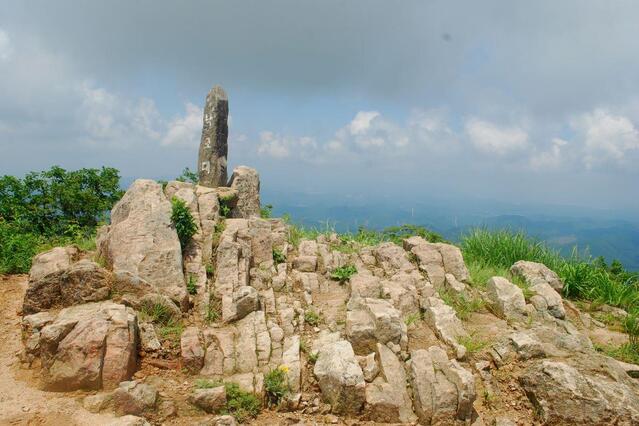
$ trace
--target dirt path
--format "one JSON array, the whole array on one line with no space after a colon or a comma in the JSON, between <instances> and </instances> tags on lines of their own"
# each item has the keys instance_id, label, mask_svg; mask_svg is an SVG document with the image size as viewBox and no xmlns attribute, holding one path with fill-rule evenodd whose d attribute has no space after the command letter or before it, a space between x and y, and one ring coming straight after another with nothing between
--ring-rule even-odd
<instances>
[{"instance_id":1,"label":"dirt path","mask_svg":"<svg viewBox=\"0 0 639 426\"><path fill-rule=\"evenodd\" d=\"M78 393L62 395L57 393L41 391L30 370L22 368L18 357L22 347L20 332L21 317L17 314L22 302L27 283L27 276L23 275L0 276L0 336L2 340L0 344L0 425L107 425L114 420L113 416L92 414L84 409L79 401L86 394Z\"/></svg>"}]
</instances>

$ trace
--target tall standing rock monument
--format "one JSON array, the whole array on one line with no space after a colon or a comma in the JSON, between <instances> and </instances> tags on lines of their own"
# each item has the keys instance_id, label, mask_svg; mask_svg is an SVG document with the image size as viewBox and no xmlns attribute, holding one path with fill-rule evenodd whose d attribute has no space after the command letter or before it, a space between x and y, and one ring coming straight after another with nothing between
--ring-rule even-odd
<instances>
[{"instance_id":1,"label":"tall standing rock monument","mask_svg":"<svg viewBox=\"0 0 639 426\"><path fill-rule=\"evenodd\" d=\"M227 185L228 123L228 97L222 87L215 85L207 95L203 118L203 127L198 158L198 164L199 184L203 186L214 188Z\"/></svg>"}]
</instances>

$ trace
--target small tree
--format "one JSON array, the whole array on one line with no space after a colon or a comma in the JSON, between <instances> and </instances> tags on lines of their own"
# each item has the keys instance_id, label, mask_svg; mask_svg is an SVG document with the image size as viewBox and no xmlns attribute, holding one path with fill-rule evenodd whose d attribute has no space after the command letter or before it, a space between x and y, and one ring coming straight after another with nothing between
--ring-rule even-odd
<instances>
[{"instance_id":1,"label":"small tree","mask_svg":"<svg viewBox=\"0 0 639 426\"><path fill-rule=\"evenodd\" d=\"M173 197L171 201L172 205L172 209L171 220L177 232L182 251L190 241L192 237L197 231L197 226L190 211L183 200Z\"/></svg>"}]
</instances>

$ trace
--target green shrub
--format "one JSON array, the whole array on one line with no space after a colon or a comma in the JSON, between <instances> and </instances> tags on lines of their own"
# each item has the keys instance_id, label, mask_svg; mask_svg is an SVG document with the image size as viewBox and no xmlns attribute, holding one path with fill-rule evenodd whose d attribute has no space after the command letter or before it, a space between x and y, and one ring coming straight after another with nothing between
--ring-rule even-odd
<instances>
[{"instance_id":1,"label":"green shrub","mask_svg":"<svg viewBox=\"0 0 639 426\"><path fill-rule=\"evenodd\" d=\"M174 321L173 314L170 309L166 306L160 303L156 303L150 306L143 306L140 312L142 320L148 320L154 323L162 325L173 325Z\"/></svg>"},{"instance_id":2,"label":"green shrub","mask_svg":"<svg viewBox=\"0 0 639 426\"><path fill-rule=\"evenodd\" d=\"M285 255L283 254L281 250L277 249L274 248L272 252L274 262L277 266L277 264L285 263L287 259Z\"/></svg>"},{"instance_id":3,"label":"green shrub","mask_svg":"<svg viewBox=\"0 0 639 426\"><path fill-rule=\"evenodd\" d=\"M196 278L193 274L189 274L186 286L187 290L187 292L191 295L196 295L197 293L197 282Z\"/></svg>"},{"instance_id":4,"label":"green shrub","mask_svg":"<svg viewBox=\"0 0 639 426\"><path fill-rule=\"evenodd\" d=\"M183 200L173 197L171 201L172 205L172 210L171 219L177 233L182 249L183 250L190 241L192 237L197 231L197 226L190 211Z\"/></svg>"},{"instance_id":5,"label":"green shrub","mask_svg":"<svg viewBox=\"0 0 639 426\"><path fill-rule=\"evenodd\" d=\"M281 366L269 371L264 377L264 386L266 393L266 398L268 406L277 406L280 402L290 391L287 374L288 368L285 366Z\"/></svg>"},{"instance_id":6,"label":"green shrub","mask_svg":"<svg viewBox=\"0 0 639 426\"><path fill-rule=\"evenodd\" d=\"M479 311L484 307L484 303L482 299L477 297L469 297L463 294L458 294L445 290L440 290L439 294L441 298L445 303L453 308L460 319L465 321L469 318L471 313Z\"/></svg>"},{"instance_id":7,"label":"green shrub","mask_svg":"<svg viewBox=\"0 0 639 426\"><path fill-rule=\"evenodd\" d=\"M331 279L338 281L342 283L349 280L351 276L357 273L357 268L353 265L344 265L333 270L330 275Z\"/></svg>"},{"instance_id":8,"label":"green shrub","mask_svg":"<svg viewBox=\"0 0 639 426\"><path fill-rule=\"evenodd\" d=\"M239 423L243 423L249 419L257 416L262 408L260 401L254 394L248 392L242 391L236 383L226 383L225 386L227 400L226 409L227 413L234 416Z\"/></svg>"},{"instance_id":9,"label":"green shrub","mask_svg":"<svg viewBox=\"0 0 639 426\"><path fill-rule=\"evenodd\" d=\"M635 351L639 352L639 314L635 312L631 312L626 316L622 322L624 330L629 336L629 344Z\"/></svg>"},{"instance_id":10,"label":"green shrub","mask_svg":"<svg viewBox=\"0 0 639 426\"><path fill-rule=\"evenodd\" d=\"M194 184L198 184L199 182L199 176L197 172L193 171L191 171L189 167L187 167L183 169L182 174L175 179L176 180L182 182L189 182Z\"/></svg>"},{"instance_id":11,"label":"green shrub","mask_svg":"<svg viewBox=\"0 0 639 426\"><path fill-rule=\"evenodd\" d=\"M310 310L306 310L304 315L304 319L306 323L312 326L318 326L321 321L321 315L314 311L309 309Z\"/></svg>"},{"instance_id":12,"label":"green shrub","mask_svg":"<svg viewBox=\"0 0 639 426\"><path fill-rule=\"evenodd\" d=\"M634 364L639 364L639 349L631 343L626 343L618 346L612 345L599 345L595 344L595 349L600 352L604 353L606 355L616 359L623 362Z\"/></svg>"},{"instance_id":13,"label":"green shrub","mask_svg":"<svg viewBox=\"0 0 639 426\"><path fill-rule=\"evenodd\" d=\"M28 272L31 266L32 259L37 253L43 239L38 235L22 231L17 227L0 219L0 274L11 273L24 273Z\"/></svg>"},{"instance_id":14,"label":"green shrub","mask_svg":"<svg viewBox=\"0 0 639 426\"><path fill-rule=\"evenodd\" d=\"M272 212L273 206L270 204L268 204L260 208L260 217L264 219L267 219L272 217Z\"/></svg>"}]
</instances>

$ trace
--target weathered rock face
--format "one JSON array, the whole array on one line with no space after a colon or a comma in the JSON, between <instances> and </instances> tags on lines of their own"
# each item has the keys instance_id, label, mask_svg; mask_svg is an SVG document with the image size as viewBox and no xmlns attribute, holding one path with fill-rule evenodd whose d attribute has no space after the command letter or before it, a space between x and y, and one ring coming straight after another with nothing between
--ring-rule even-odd
<instances>
[{"instance_id":1,"label":"weathered rock face","mask_svg":"<svg viewBox=\"0 0 639 426\"><path fill-rule=\"evenodd\" d=\"M52 320L39 331L39 344L45 385L48 389L67 391L79 389L88 389L113 388L121 382L130 378L136 367L138 340L137 318L133 309L109 301L85 304L64 309Z\"/></svg>"},{"instance_id":2,"label":"weathered rock face","mask_svg":"<svg viewBox=\"0 0 639 426\"><path fill-rule=\"evenodd\" d=\"M217 413L225 408L227 400L224 386L214 387L216 388L204 389L196 389L189 398L189 402L208 413Z\"/></svg>"},{"instance_id":3,"label":"weathered rock face","mask_svg":"<svg viewBox=\"0 0 639 426\"><path fill-rule=\"evenodd\" d=\"M44 269L41 264L36 267L35 273L30 274L36 278L31 278L24 298L23 309L23 314L31 314L53 308L58 308L85 303L93 302L108 299L110 291L110 273L92 261L86 260L81 260L75 263L69 264L65 262L47 262L48 271L47 275L41 275ZM53 270L54 265L60 269Z\"/></svg>"},{"instance_id":4,"label":"weathered rock face","mask_svg":"<svg viewBox=\"0 0 639 426\"><path fill-rule=\"evenodd\" d=\"M224 90L219 86L214 86L207 95L203 119L203 127L198 157L198 165L199 181L200 185L213 188L226 185L227 177L228 133L228 97Z\"/></svg>"},{"instance_id":5,"label":"weathered rock face","mask_svg":"<svg viewBox=\"0 0 639 426\"><path fill-rule=\"evenodd\" d=\"M462 323L457 316L454 310L440 299L436 297L428 297L426 301L424 316L425 320L440 339L449 345L454 349L458 359L462 359L466 354L466 348L458 343L459 337L467 337L468 335L464 328Z\"/></svg>"},{"instance_id":6,"label":"weathered rock face","mask_svg":"<svg viewBox=\"0 0 639 426\"><path fill-rule=\"evenodd\" d=\"M556 291L561 292L563 288L563 283L557 274L541 263L526 261L518 261L512 266L510 270L512 274L524 278L529 285L533 286L539 283L546 283Z\"/></svg>"},{"instance_id":7,"label":"weathered rock face","mask_svg":"<svg viewBox=\"0 0 639 426\"><path fill-rule=\"evenodd\" d=\"M421 424L453 424L453 419L470 420L473 412L473 403L476 397L474 378L472 374L463 368L455 360L448 360L446 352L439 348L434 346L426 350L417 350L413 352L409 364L410 378L414 394L415 409Z\"/></svg>"},{"instance_id":8,"label":"weathered rock face","mask_svg":"<svg viewBox=\"0 0 639 426\"><path fill-rule=\"evenodd\" d=\"M523 315L525 311L525 299L522 290L514 284L509 281L505 278L496 276L488 280L487 287L487 295L494 310L497 314L503 318L509 318Z\"/></svg>"},{"instance_id":9,"label":"weathered rock face","mask_svg":"<svg viewBox=\"0 0 639 426\"><path fill-rule=\"evenodd\" d=\"M188 298L182 268L182 255L178 236L171 223L171 204L164 194L161 185L151 180L136 180L118 203L114 207L111 214L111 225L102 230L97 240L98 255L105 259L115 272L128 271L153 285L183 308L187 308Z\"/></svg>"},{"instance_id":10,"label":"weathered rock face","mask_svg":"<svg viewBox=\"0 0 639 426\"><path fill-rule=\"evenodd\" d=\"M238 194L236 203L231 212L231 217L236 218L260 217L260 198L259 194L260 188L260 182L259 175L256 170L245 166L239 166L233 170L233 173L229 182L229 186L237 191Z\"/></svg>"},{"instance_id":11,"label":"weathered rock face","mask_svg":"<svg viewBox=\"0 0 639 426\"><path fill-rule=\"evenodd\" d=\"M66 247L55 247L37 255L33 258L32 265L29 274L30 281L37 281L49 274L70 268L71 264L78 260L80 253L77 247L71 246Z\"/></svg>"},{"instance_id":12,"label":"weathered rock face","mask_svg":"<svg viewBox=\"0 0 639 426\"><path fill-rule=\"evenodd\" d=\"M203 366L204 363L205 351L201 341L200 333L198 327L189 327L182 333L180 342L182 361L183 365L190 373L198 373Z\"/></svg>"},{"instance_id":13,"label":"weathered rock face","mask_svg":"<svg viewBox=\"0 0 639 426\"><path fill-rule=\"evenodd\" d=\"M126 415L131 415L140 416L152 410L156 407L158 396L157 390L150 385L133 381L123 381L112 394L112 401L116 414L121 416Z\"/></svg>"},{"instance_id":14,"label":"weathered rock face","mask_svg":"<svg viewBox=\"0 0 639 426\"><path fill-rule=\"evenodd\" d=\"M330 344L320 349L317 361L314 367L314 373L318 380L324 400L331 404L334 413L349 415L354 415L359 412L365 401L365 385L364 376L349 342L343 340Z\"/></svg>"},{"instance_id":15,"label":"weathered rock face","mask_svg":"<svg viewBox=\"0 0 639 426\"><path fill-rule=\"evenodd\" d=\"M541 360L530 366L519 379L528 397L536 408L544 424L554 425L575 424L639 424L639 398L636 384L631 384L622 371L610 366L604 374L595 374L580 370L561 361Z\"/></svg>"},{"instance_id":16,"label":"weathered rock face","mask_svg":"<svg viewBox=\"0 0 639 426\"><path fill-rule=\"evenodd\" d=\"M403 341L403 337L406 334L405 325L401 320L400 313L388 300L380 299L369 298L350 302L355 308L347 312L346 327L346 334L348 339L352 344L353 348L358 355L366 355L376 350L378 342L385 344L389 342L398 345Z\"/></svg>"}]
</instances>

